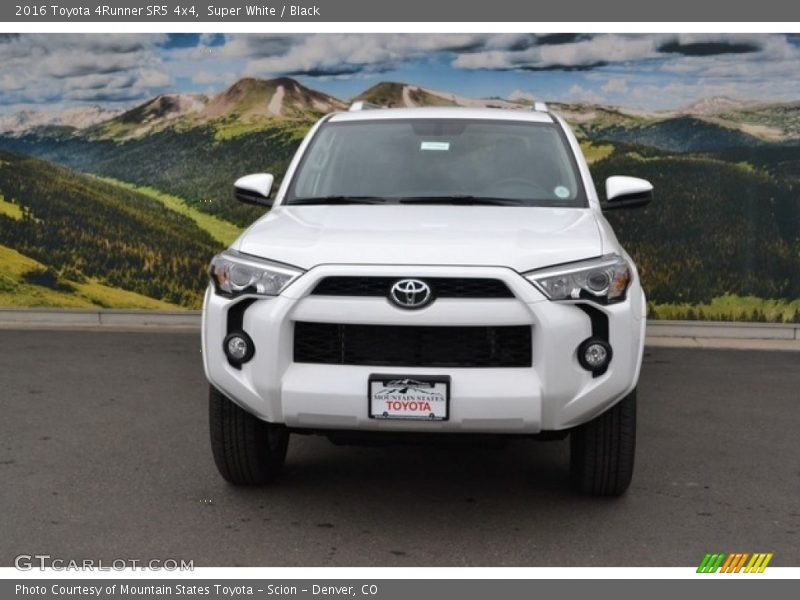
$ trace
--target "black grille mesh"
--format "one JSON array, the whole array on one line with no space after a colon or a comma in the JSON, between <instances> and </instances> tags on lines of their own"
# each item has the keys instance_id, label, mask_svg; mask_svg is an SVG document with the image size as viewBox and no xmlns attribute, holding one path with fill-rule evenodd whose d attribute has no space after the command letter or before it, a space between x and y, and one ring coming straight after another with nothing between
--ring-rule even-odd
<instances>
[{"instance_id":1,"label":"black grille mesh","mask_svg":"<svg viewBox=\"0 0 800 600\"><path fill-rule=\"evenodd\" d=\"M531 367L531 328L526 326L396 326L295 322L294 362L305 363L382 366L425 367Z\"/></svg>"},{"instance_id":2,"label":"black grille mesh","mask_svg":"<svg viewBox=\"0 0 800 600\"><path fill-rule=\"evenodd\" d=\"M431 287L434 297L443 298L512 298L513 294L504 282L496 279L480 278L423 277L419 278ZM312 292L313 295L386 297L393 284L401 279L397 277L369 276L330 276L319 281Z\"/></svg>"}]
</instances>

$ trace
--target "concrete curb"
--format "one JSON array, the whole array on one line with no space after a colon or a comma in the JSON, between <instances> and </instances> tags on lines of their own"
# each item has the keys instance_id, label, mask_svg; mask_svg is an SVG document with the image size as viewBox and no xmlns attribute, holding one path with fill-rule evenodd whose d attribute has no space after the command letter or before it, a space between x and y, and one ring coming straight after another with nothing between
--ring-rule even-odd
<instances>
[{"instance_id":1,"label":"concrete curb","mask_svg":"<svg viewBox=\"0 0 800 600\"><path fill-rule=\"evenodd\" d=\"M759 350L800 351L800 324L796 323L787 324L701 321L658 321L648 320L646 345L650 347L660 347Z\"/></svg>"},{"instance_id":2,"label":"concrete curb","mask_svg":"<svg viewBox=\"0 0 800 600\"><path fill-rule=\"evenodd\" d=\"M743 322L692 321L649 320L647 325L648 329L647 334L652 337L709 338L754 339L785 340L800 340L800 323L765 323Z\"/></svg>"},{"instance_id":3,"label":"concrete curb","mask_svg":"<svg viewBox=\"0 0 800 600\"><path fill-rule=\"evenodd\" d=\"M170 331L182 330L198 332L201 324L201 311L108 310L0 308L0 329L89 329Z\"/></svg>"},{"instance_id":4,"label":"concrete curb","mask_svg":"<svg viewBox=\"0 0 800 600\"><path fill-rule=\"evenodd\" d=\"M198 332L201 324L201 311L97 310L68 309L0 308L0 329L84 330L174 332ZM800 324L782 324L697 321L652 321L648 322L646 345L656 347L701 348L727 348L732 349L800 351Z\"/></svg>"}]
</instances>

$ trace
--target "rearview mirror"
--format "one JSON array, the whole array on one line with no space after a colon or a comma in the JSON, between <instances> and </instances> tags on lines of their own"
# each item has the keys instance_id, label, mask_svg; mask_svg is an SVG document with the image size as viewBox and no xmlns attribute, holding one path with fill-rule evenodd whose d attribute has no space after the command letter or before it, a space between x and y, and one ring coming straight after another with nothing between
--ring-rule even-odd
<instances>
[{"instance_id":1,"label":"rearview mirror","mask_svg":"<svg viewBox=\"0 0 800 600\"><path fill-rule=\"evenodd\" d=\"M603 202L601 206L603 210L611 210L627 208L635 208L645 206L652 200L653 194L653 186L649 181L639 178L624 176L611 176L606 181L606 202Z\"/></svg>"},{"instance_id":2,"label":"rearview mirror","mask_svg":"<svg viewBox=\"0 0 800 600\"><path fill-rule=\"evenodd\" d=\"M237 200L244 203L263 206L272 206L273 202L269 197L270 192L273 184L274 178L271 174L260 173L243 176L235 181L234 186L234 193Z\"/></svg>"}]
</instances>

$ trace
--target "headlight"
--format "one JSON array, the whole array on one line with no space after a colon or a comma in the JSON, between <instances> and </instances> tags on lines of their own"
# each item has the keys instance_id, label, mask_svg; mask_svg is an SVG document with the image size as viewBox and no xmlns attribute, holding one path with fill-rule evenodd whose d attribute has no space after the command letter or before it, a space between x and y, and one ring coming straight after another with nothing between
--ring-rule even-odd
<instances>
[{"instance_id":1,"label":"headlight","mask_svg":"<svg viewBox=\"0 0 800 600\"><path fill-rule=\"evenodd\" d=\"M218 294L229 296L237 296L243 294L251 294L269 296L276 296L303 272L299 269L244 255L232 250L228 250L214 257L209 265L209 274Z\"/></svg>"},{"instance_id":2,"label":"headlight","mask_svg":"<svg viewBox=\"0 0 800 600\"><path fill-rule=\"evenodd\" d=\"M605 304L619 302L624 299L632 278L632 269L624 258L616 254L610 254L594 259L566 264L525 273L524 276L550 300L589 299Z\"/></svg>"}]
</instances>

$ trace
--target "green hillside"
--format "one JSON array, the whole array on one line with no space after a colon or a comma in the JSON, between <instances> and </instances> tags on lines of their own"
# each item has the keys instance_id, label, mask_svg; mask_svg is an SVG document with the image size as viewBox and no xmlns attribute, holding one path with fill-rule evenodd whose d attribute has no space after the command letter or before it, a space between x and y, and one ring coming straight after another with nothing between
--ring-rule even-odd
<instances>
[{"instance_id":1,"label":"green hillside","mask_svg":"<svg viewBox=\"0 0 800 600\"><path fill-rule=\"evenodd\" d=\"M646 178L652 182L656 191L655 201L644 210L609 213L608 217L621 241L636 260L650 299L658 303L705 303L727 294L768 298L800 298L800 199L790 185L747 163L732 163L707 155L679 155L649 151L648 157L628 147L617 147L613 155L592 165L593 178L599 183L612 174L624 174Z\"/></svg>"},{"instance_id":2,"label":"green hillside","mask_svg":"<svg viewBox=\"0 0 800 600\"><path fill-rule=\"evenodd\" d=\"M791 145L776 144L757 148L746 147L732 148L715 154L721 159L736 163L746 163L769 174L777 180L786 181L795 191L800 180L800 144Z\"/></svg>"},{"instance_id":3,"label":"green hillside","mask_svg":"<svg viewBox=\"0 0 800 600\"><path fill-rule=\"evenodd\" d=\"M225 246L230 246L241 233L243 229L223 219L209 214L189 205L181 198L162 192L150 187L142 187L108 178L97 178L100 180L113 185L142 194L159 202L169 209L190 218L201 229L207 232L214 239Z\"/></svg>"},{"instance_id":4,"label":"green hillside","mask_svg":"<svg viewBox=\"0 0 800 600\"><path fill-rule=\"evenodd\" d=\"M607 125L600 123L587 125L580 127L586 136L592 139L601 139L610 141L631 143L658 148L674 152L713 152L735 147L751 147L765 145L764 141L743 131L690 116L677 117L649 122L643 121L631 126L614 123Z\"/></svg>"},{"instance_id":5,"label":"green hillside","mask_svg":"<svg viewBox=\"0 0 800 600\"><path fill-rule=\"evenodd\" d=\"M783 137L788 136L796 138L800 135L800 102L791 103L759 104L719 115L719 119L748 127L756 127L755 131L762 131L767 134L771 134L776 137Z\"/></svg>"},{"instance_id":6,"label":"green hillside","mask_svg":"<svg viewBox=\"0 0 800 600\"><path fill-rule=\"evenodd\" d=\"M740 296L732 294L726 294L702 303L664 303L648 302L649 318L672 320L702 320L725 321L783 323L800 323L800 299L766 299L753 296Z\"/></svg>"},{"instance_id":7,"label":"green hillside","mask_svg":"<svg viewBox=\"0 0 800 600\"><path fill-rule=\"evenodd\" d=\"M3 268L0 272L0 307L108 308L174 310L181 307L154 299L132 292L108 286L96 280L85 279L79 282L59 277L45 265L0 244L0 264Z\"/></svg>"},{"instance_id":8,"label":"green hillside","mask_svg":"<svg viewBox=\"0 0 800 600\"><path fill-rule=\"evenodd\" d=\"M138 298L110 294L107 288L116 288L165 303L193 307L199 306L201 292L207 281L205 271L209 258L223 246L188 217L168 208L161 202L140 193L107 183L34 158L0 152L0 192L7 202L20 208L23 216L0 213L0 244L44 266L31 267L29 276L19 272L10 279L84 297L91 303L119 306L141 303ZM93 291L85 287L91 283L106 286Z\"/></svg>"},{"instance_id":9,"label":"green hillside","mask_svg":"<svg viewBox=\"0 0 800 600\"><path fill-rule=\"evenodd\" d=\"M10 219L19 221L23 219L24 214L22 209L19 204L8 201L0 193L0 215L4 216Z\"/></svg>"},{"instance_id":10,"label":"green hillside","mask_svg":"<svg viewBox=\"0 0 800 600\"><path fill-rule=\"evenodd\" d=\"M263 214L263 209L232 202L232 184L239 176L254 172L270 172L276 175L278 185L300 141L294 121L276 121L268 128L220 140L216 138L217 131L211 126L196 127L185 131L169 128L142 137L121 142L111 140L74 136L64 139L34 134L17 137L0 137L0 149L35 156L76 170L152 188L184 199L189 206L244 227ZM310 121L303 125L302 133L312 125Z\"/></svg>"}]
</instances>

